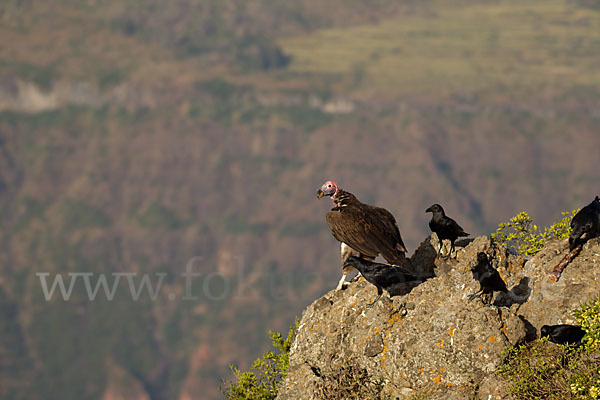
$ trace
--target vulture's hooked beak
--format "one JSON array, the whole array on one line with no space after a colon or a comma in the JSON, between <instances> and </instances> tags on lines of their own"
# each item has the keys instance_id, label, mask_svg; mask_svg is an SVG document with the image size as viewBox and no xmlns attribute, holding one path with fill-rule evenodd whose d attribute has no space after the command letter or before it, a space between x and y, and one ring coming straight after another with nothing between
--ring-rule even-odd
<instances>
[{"instance_id":1,"label":"vulture's hooked beak","mask_svg":"<svg viewBox=\"0 0 600 400\"><path fill-rule=\"evenodd\" d=\"M433 212L433 209L432 211L431 207L430 207L425 210L426 214L428 212Z\"/></svg>"},{"instance_id":2,"label":"vulture's hooked beak","mask_svg":"<svg viewBox=\"0 0 600 400\"><path fill-rule=\"evenodd\" d=\"M320 188L317 192L317 198L320 199L324 196L324 193Z\"/></svg>"}]
</instances>

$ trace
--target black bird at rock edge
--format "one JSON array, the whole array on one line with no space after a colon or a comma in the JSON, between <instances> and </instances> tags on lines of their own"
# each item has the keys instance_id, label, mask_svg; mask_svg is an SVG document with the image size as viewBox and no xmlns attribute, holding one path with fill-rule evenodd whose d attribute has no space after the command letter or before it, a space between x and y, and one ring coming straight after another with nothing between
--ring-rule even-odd
<instances>
[{"instance_id":1,"label":"black bird at rock edge","mask_svg":"<svg viewBox=\"0 0 600 400\"><path fill-rule=\"evenodd\" d=\"M404 285L403 289L406 290L410 284L415 285L422 282L427 277L421 277L403 267L369 261L353 256L349 256L344 264L344 268L351 266L357 269L366 280L377 288L378 295L374 301L366 306L371 308L381 297L384 289L391 294L401 286Z\"/></svg>"},{"instance_id":2,"label":"black bird at rock edge","mask_svg":"<svg viewBox=\"0 0 600 400\"><path fill-rule=\"evenodd\" d=\"M437 204L434 204L428 208L427 208L425 212L430 212L433 214L432 218L429 222L429 226L432 232L436 233L440 244L438 251L439 256L443 246L443 240L450 240L451 246L448 256L450 256L454 249L454 243L458 237L466 237L470 235L454 220L446 215L441 205Z\"/></svg>"},{"instance_id":3,"label":"black bird at rock edge","mask_svg":"<svg viewBox=\"0 0 600 400\"><path fill-rule=\"evenodd\" d=\"M541 337L548 337L551 342L558 344L573 344L577 345L582 343L581 342L586 332L579 326L564 324L560 324L558 325L545 325L541 327Z\"/></svg>"},{"instance_id":4,"label":"black bird at rock edge","mask_svg":"<svg viewBox=\"0 0 600 400\"><path fill-rule=\"evenodd\" d=\"M592 202L580 210L573 218L570 224L572 232L569 238L569 249L572 250L581 243L583 235L585 240L587 240L593 237L600 235L600 197L596 196Z\"/></svg>"},{"instance_id":5,"label":"black bird at rock edge","mask_svg":"<svg viewBox=\"0 0 600 400\"><path fill-rule=\"evenodd\" d=\"M510 293L505 283L502 279L498 271L493 267L489 261L487 254L483 252L479 252L477 256L477 263L471 270L474 279L478 281L480 285L479 291L469 297L471 300L482 295L487 294L493 295L493 292L497 291L509 294Z\"/></svg>"}]
</instances>

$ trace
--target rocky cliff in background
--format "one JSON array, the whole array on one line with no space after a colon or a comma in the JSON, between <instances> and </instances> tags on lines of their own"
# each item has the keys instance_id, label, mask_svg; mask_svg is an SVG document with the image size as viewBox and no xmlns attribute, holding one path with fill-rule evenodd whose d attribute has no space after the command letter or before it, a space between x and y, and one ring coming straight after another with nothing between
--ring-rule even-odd
<instances>
[{"instance_id":1,"label":"rocky cliff in background","mask_svg":"<svg viewBox=\"0 0 600 400\"><path fill-rule=\"evenodd\" d=\"M435 267L437 276L424 282L404 296L384 297L371 308L365 307L376 295L376 289L362 278L342 291L332 291L315 301L304 310L290 355L290 369L277 400L318 399L324 377L352 367L366 372L370 378L383 384L383 392L395 399L420 394L432 399L509 399L506 382L494 374L504 359L504 348L537 338L542 324L575 323L572 313L581 303L597 296L600 277L600 240L596 239L587 243L580 254L568 265L558 283L551 283L547 276L568 250L567 242L550 241L539 254L527 261L506 251L493 248L487 236L477 238L458 253L457 259L444 262L434 261L433 239L424 241L411 261L425 267ZM480 288L469 269L476 263L476 255L480 250L495 254L494 262L513 295L496 294L492 305L486 305L479 299L469 301L469 296Z\"/></svg>"}]
</instances>

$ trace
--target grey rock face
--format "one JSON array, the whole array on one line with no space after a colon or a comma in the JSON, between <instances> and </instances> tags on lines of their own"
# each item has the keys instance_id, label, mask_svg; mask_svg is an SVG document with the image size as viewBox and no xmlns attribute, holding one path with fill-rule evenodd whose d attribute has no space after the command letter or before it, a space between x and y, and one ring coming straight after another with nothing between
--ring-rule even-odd
<instances>
[{"instance_id":1,"label":"grey rock face","mask_svg":"<svg viewBox=\"0 0 600 400\"><path fill-rule=\"evenodd\" d=\"M576 324L572 311L582 303L597 297L600 292L598 284L600 280L600 238L596 238L587 242L580 253L564 270L558 282L551 282L548 278L554 266L560 262L562 258L568 251L568 244L566 240L549 242L539 253L525 264L524 268L516 273L514 281L528 278L531 283L529 299L519 307L519 313L529 325L537 329L538 335L542 325L567 324Z\"/></svg>"},{"instance_id":2,"label":"grey rock face","mask_svg":"<svg viewBox=\"0 0 600 400\"><path fill-rule=\"evenodd\" d=\"M573 323L572 310L599 292L596 282L600 281L600 245L597 240L586 245L580 255L567 267L558 283L549 282L546 277L567 249L566 241L549 243L544 250L526 263L520 258L491 248L489 237L477 238L457 253L457 259L437 260L430 240L423 242L410 262L425 271L435 270L437 276L426 281L402 296L384 297L371 308L365 307L376 297L376 288L362 279L349 285L348 289L329 292L306 308L303 314L291 352L289 373L278 396L279 400L315 399L314 385L321 378L313 371L332 372L350 363L366 369L371 377L383 380L385 394L400 399L419 393L427 393L430 399L510 399L503 380L495 375L495 371L504 360L503 349L534 337L542 324ZM495 255L494 264L512 292L495 294L493 305L485 305L479 298L471 301L467 298L479 289L479 284L473 278L470 269L476 262L476 255L481 250Z\"/></svg>"}]
</instances>

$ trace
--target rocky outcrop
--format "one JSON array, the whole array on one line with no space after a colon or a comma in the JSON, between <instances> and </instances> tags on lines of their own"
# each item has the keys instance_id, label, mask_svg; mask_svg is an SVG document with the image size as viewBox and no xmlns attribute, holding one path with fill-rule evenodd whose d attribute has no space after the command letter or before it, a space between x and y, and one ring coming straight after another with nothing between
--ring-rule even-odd
<instances>
[{"instance_id":1,"label":"rocky outcrop","mask_svg":"<svg viewBox=\"0 0 600 400\"><path fill-rule=\"evenodd\" d=\"M537 255L528 261L491 247L490 239L482 235L458 252L457 259L434 261L433 238L423 242L411 261L425 269L434 268L437 276L426 281L404 296L384 297L371 308L365 307L376 296L376 289L362 278L344 290L333 290L311 304L303 313L291 351L289 373L279 393L278 400L320 399L316 390L322 377L351 365L365 369L374 380L381 380L384 393L396 400L419 394L432 399L509 399L506 384L494 373L504 360L504 348L535 338L541 325L574 322L572 311L583 301L597 295L600 278L600 245L597 239L588 243L578 257L569 265L558 283L549 282L547 276L566 250L566 242L551 242ZM483 250L495 255L495 261L512 294L497 293L491 305L486 305L479 299L469 300L469 296L479 289L479 284L473 278L469 268L476 263L476 254Z\"/></svg>"},{"instance_id":2,"label":"rocky outcrop","mask_svg":"<svg viewBox=\"0 0 600 400\"><path fill-rule=\"evenodd\" d=\"M520 315L530 324L538 329L545 324L572 324L576 322L571 312L582 303L597 297L600 293L600 239L596 238L587 242L577 257L567 265L558 282L553 282L548 279L549 274L554 266L560 262L562 258L568 251L568 243L564 241L553 241L547 244L544 249L528 262L522 270L517 270L515 276L519 279L529 278L531 282L531 293L528 301L519 308Z\"/></svg>"}]
</instances>

